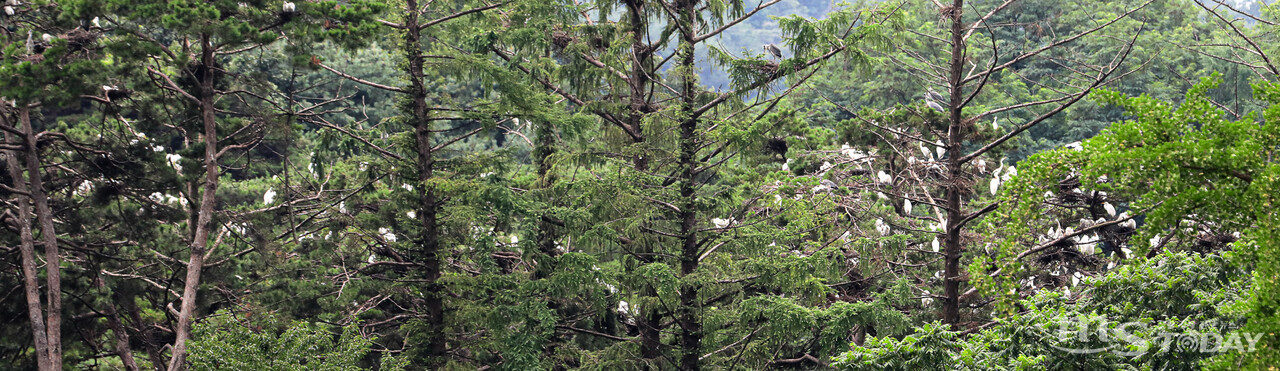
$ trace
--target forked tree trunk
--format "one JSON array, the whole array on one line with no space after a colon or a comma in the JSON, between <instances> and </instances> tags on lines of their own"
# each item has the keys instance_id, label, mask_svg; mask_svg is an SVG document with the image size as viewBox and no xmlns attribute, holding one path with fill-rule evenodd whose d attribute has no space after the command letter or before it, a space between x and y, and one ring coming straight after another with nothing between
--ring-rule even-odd
<instances>
[{"instance_id":1,"label":"forked tree trunk","mask_svg":"<svg viewBox=\"0 0 1280 371\"><path fill-rule=\"evenodd\" d=\"M18 214L16 220L19 229L21 264L28 315L32 330L37 366L41 370L53 370L60 369L60 363L54 363L51 352L48 328L44 318L45 310L41 299L35 250L35 239L28 219L32 211L32 192L23 173L19 150L7 151L6 167L13 182L12 188L18 191ZM26 139L6 131L7 141L13 145L21 147L25 146ZM26 117L26 107L22 107L19 117ZM38 172L31 176L39 177ZM7 122L1 123L8 126Z\"/></svg>"},{"instance_id":2,"label":"forked tree trunk","mask_svg":"<svg viewBox=\"0 0 1280 371\"><path fill-rule=\"evenodd\" d=\"M171 358L168 367L168 371L178 371L186 368L187 343L190 338L190 328L195 309L199 286L210 234L210 226L216 204L216 193L218 186L219 168L217 156L218 140L214 101L215 92L214 83L216 74L215 69L214 48L209 35L202 35L200 41L201 46L200 85L200 113L204 131L203 138L205 149L204 159L205 173L197 219L190 250L180 312L175 328L176 335Z\"/></svg>"}]
</instances>

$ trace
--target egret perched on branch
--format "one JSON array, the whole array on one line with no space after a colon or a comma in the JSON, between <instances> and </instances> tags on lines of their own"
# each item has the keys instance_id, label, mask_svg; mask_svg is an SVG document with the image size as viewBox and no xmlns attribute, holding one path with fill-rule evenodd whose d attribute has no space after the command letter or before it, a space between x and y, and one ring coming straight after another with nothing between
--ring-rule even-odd
<instances>
[{"instance_id":1,"label":"egret perched on branch","mask_svg":"<svg viewBox=\"0 0 1280 371\"><path fill-rule=\"evenodd\" d=\"M911 214L912 212L913 207L911 202L910 199L904 199L903 209L905 214Z\"/></svg>"},{"instance_id":2,"label":"egret perched on branch","mask_svg":"<svg viewBox=\"0 0 1280 371\"><path fill-rule=\"evenodd\" d=\"M880 183L884 183L887 184L892 182L892 177L888 174L883 171L879 171L878 174L878 179Z\"/></svg>"},{"instance_id":3,"label":"egret perched on branch","mask_svg":"<svg viewBox=\"0 0 1280 371\"><path fill-rule=\"evenodd\" d=\"M294 3L292 2L284 2L282 6L282 11L286 13L292 13L296 11L296 7Z\"/></svg>"},{"instance_id":4,"label":"egret perched on branch","mask_svg":"<svg viewBox=\"0 0 1280 371\"><path fill-rule=\"evenodd\" d=\"M1109 203L1104 203L1103 208L1104 206L1104 210L1112 217L1116 216L1116 209Z\"/></svg>"},{"instance_id":5,"label":"egret perched on branch","mask_svg":"<svg viewBox=\"0 0 1280 371\"><path fill-rule=\"evenodd\" d=\"M763 47L764 50L775 58L778 59L782 59L781 49L774 44L770 43L771 44L765 44Z\"/></svg>"}]
</instances>

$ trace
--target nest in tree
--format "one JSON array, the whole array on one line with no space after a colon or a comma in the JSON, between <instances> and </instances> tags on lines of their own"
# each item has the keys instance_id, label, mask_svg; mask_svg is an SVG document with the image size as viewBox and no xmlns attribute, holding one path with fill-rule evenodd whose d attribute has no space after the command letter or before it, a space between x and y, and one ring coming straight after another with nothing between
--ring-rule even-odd
<instances>
[{"instance_id":1,"label":"nest in tree","mask_svg":"<svg viewBox=\"0 0 1280 371\"><path fill-rule=\"evenodd\" d=\"M42 53L44 48L42 46L41 48L37 48L34 54L23 56L18 57L19 61L31 62L33 64L38 64L44 61L44 57Z\"/></svg>"},{"instance_id":2,"label":"nest in tree","mask_svg":"<svg viewBox=\"0 0 1280 371\"><path fill-rule=\"evenodd\" d=\"M1067 191L1062 193L1057 197L1065 204L1074 204L1082 202L1086 200L1087 196L1079 192Z\"/></svg>"},{"instance_id":3,"label":"nest in tree","mask_svg":"<svg viewBox=\"0 0 1280 371\"><path fill-rule=\"evenodd\" d=\"M780 65L775 62L767 62L767 63L758 67L757 68L760 73L767 75L773 75L777 73L779 69Z\"/></svg>"},{"instance_id":4,"label":"nest in tree","mask_svg":"<svg viewBox=\"0 0 1280 371\"><path fill-rule=\"evenodd\" d=\"M786 140L782 138L770 138L766 140L765 147L767 153L780 155L785 156L788 151L788 144Z\"/></svg>"},{"instance_id":5,"label":"nest in tree","mask_svg":"<svg viewBox=\"0 0 1280 371\"><path fill-rule=\"evenodd\" d=\"M960 236L961 244L964 246L975 246L984 241L983 236L968 229L963 229Z\"/></svg>"},{"instance_id":6,"label":"nest in tree","mask_svg":"<svg viewBox=\"0 0 1280 371\"><path fill-rule=\"evenodd\" d=\"M1061 181L1057 185L1059 192L1064 193L1068 193L1080 187L1081 182L1078 176L1072 176Z\"/></svg>"},{"instance_id":7,"label":"nest in tree","mask_svg":"<svg viewBox=\"0 0 1280 371\"><path fill-rule=\"evenodd\" d=\"M1213 252L1225 249L1227 245L1237 240L1237 238L1230 234L1224 234L1204 233L1196 236L1195 249L1197 252L1206 253Z\"/></svg>"},{"instance_id":8,"label":"nest in tree","mask_svg":"<svg viewBox=\"0 0 1280 371\"><path fill-rule=\"evenodd\" d=\"M99 35L97 33L77 28L70 31L61 38L67 39L68 46L72 49L80 50L87 49L95 44L95 42Z\"/></svg>"},{"instance_id":9,"label":"nest in tree","mask_svg":"<svg viewBox=\"0 0 1280 371\"><path fill-rule=\"evenodd\" d=\"M1083 195L1084 202L1090 205L1099 205L1106 202L1106 197L1103 193L1097 192L1090 192Z\"/></svg>"},{"instance_id":10,"label":"nest in tree","mask_svg":"<svg viewBox=\"0 0 1280 371\"><path fill-rule=\"evenodd\" d=\"M574 38L569 35L569 33L561 30L556 30L551 33L551 41L554 46L558 49L563 49L569 45L574 39Z\"/></svg>"},{"instance_id":11,"label":"nest in tree","mask_svg":"<svg viewBox=\"0 0 1280 371\"><path fill-rule=\"evenodd\" d=\"M1078 248L1069 243L1065 245L1059 244L1052 248L1046 250L1036 257L1036 262L1044 266L1050 266L1055 263L1061 263L1065 265L1084 266L1091 266L1100 264L1101 259L1096 256L1083 254Z\"/></svg>"},{"instance_id":12,"label":"nest in tree","mask_svg":"<svg viewBox=\"0 0 1280 371\"><path fill-rule=\"evenodd\" d=\"M950 19L955 20L959 19L962 12L961 8L950 6L944 6L939 9L939 15L942 20Z\"/></svg>"},{"instance_id":13,"label":"nest in tree","mask_svg":"<svg viewBox=\"0 0 1280 371\"><path fill-rule=\"evenodd\" d=\"M497 251L491 254L491 258L495 260L501 270L504 274L508 274L514 271L514 269L521 261L521 255L519 252L507 251Z\"/></svg>"},{"instance_id":14,"label":"nest in tree","mask_svg":"<svg viewBox=\"0 0 1280 371\"><path fill-rule=\"evenodd\" d=\"M610 45L609 41L603 37L597 36L593 36L590 40L590 46L596 49L601 50L608 49Z\"/></svg>"}]
</instances>

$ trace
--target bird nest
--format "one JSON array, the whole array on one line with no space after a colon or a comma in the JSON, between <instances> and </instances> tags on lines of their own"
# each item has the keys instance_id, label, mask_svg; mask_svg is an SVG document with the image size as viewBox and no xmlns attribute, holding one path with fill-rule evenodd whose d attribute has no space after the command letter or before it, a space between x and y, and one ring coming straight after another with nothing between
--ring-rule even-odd
<instances>
[{"instance_id":1,"label":"bird nest","mask_svg":"<svg viewBox=\"0 0 1280 371\"><path fill-rule=\"evenodd\" d=\"M69 47L73 49L87 49L95 44L95 42L99 35L97 33L77 28L67 32L68 33L62 37L67 41Z\"/></svg>"},{"instance_id":2,"label":"bird nest","mask_svg":"<svg viewBox=\"0 0 1280 371\"><path fill-rule=\"evenodd\" d=\"M776 74L779 70L780 66L777 62L766 62L766 63L757 67L757 70L761 73L767 75L772 75Z\"/></svg>"},{"instance_id":3,"label":"bird nest","mask_svg":"<svg viewBox=\"0 0 1280 371\"><path fill-rule=\"evenodd\" d=\"M1102 259L1095 255L1087 255L1083 253L1073 244L1057 244L1052 248L1048 249L1036 256L1035 261L1042 266L1048 267L1056 263L1078 266L1095 266L1102 263Z\"/></svg>"},{"instance_id":4,"label":"bird nest","mask_svg":"<svg viewBox=\"0 0 1280 371\"><path fill-rule=\"evenodd\" d=\"M1202 253L1206 253L1213 252L1225 249L1229 244L1234 242L1238 239L1231 234L1219 233L1204 233L1196 236L1195 246L1195 250Z\"/></svg>"},{"instance_id":5,"label":"bird nest","mask_svg":"<svg viewBox=\"0 0 1280 371\"><path fill-rule=\"evenodd\" d=\"M962 9L957 7L951 6L944 6L939 9L939 15L942 20L950 19L955 20L959 19L962 13Z\"/></svg>"},{"instance_id":6,"label":"bird nest","mask_svg":"<svg viewBox=\"0 0 1280 371\"><path fill-rule=\"evenodd\" d=\"M560 30L556 30L551 33L551 41L554 46L559 49L563 49L569 45L574 39L568 32Z\"/></svg>"}]
</instances>

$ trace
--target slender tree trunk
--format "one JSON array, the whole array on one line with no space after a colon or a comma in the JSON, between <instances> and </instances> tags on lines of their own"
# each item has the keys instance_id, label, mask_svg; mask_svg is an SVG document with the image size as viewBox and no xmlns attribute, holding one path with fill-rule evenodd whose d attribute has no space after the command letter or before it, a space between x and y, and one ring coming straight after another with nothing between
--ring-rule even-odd
<instances>
[{"instance_id":1,"label":"slender tree trunk","mask_svg":"<svg viewBox=\"0 0 1280 371\"><path fill-rule=\"evenodd\" d=\"M681 277L687 278L695 273L699 264L697 225L698 221L696 188L697 152L700 145L697 132L698 119L693 112L697 94L697 78L694 70L696 42L693 32L696 28L694 20L698 0L681 0L676 3L680 8L680 23L684 24L681 44L679 48L682 79L681 95L683 116L681 114L679 151L680 177L679 189L681 200L680 211L682 244L681 249ZM679 313L680 318L681 370L700 370L701 342L703 335L698 298L699 286L686 284L681 286Z\"/></svg>"},{"instance_id":2,"label":"slender tree trunk","mask_svg":"<svg viewBox=\"0 0 1280 371\"><path fill-rule=\"evenodd\" d=\"M643 119L650 111L647 91L651 81L651 74L649 70L652 64L654 50L646 41L648 21L645 11L645 0L626 0L627 15L632 39L632 47L631 70L628 77L629 97L629 108L627 123L631 127L634 143L643 143L645 140L642 127ZM635 167L641 171L647 171L650 159L643 154L637 156L634 160Z\"/></svg>"},{"instance_id":3,"label":"slender tree trunk","mask_svg":"<svg viewBox=\"0 0 1280 371\"><path fill-rule=\"evenodd\" d=\"M648 21L645 8L645 0L625 0L626 11L632 40L631 70L628 75L629 101L627 124L631 129L633 143L640 144L645 141L643 134L643 121L649 109L647 89L651 81L649 68L652 64L653 51L646 41ZM663 317L656 305L647 305L638 307L637 325L640 337L640 352L642 359L651 362L661 357L661 325ZM652 243L645 239L638 239L637 251L644 264L652 263L653 249ZM648 171L650 159L642 153L632 160L635 170L642 172ZM658 295L654 288L647 285L640 291L643 297L654 298Z\"/></svg>"},{"instance_id":4,"label":"slender tree trunk","mask_svg":"<svg viewBox=\"0 0 1280 371\"><path fill-rule=\"evenodd\" d=\"M951 9L951 55L948 88L950 95L947 152L950 156L948 162L949 180L946 185L945 204L947 215L945 242L945 249L943 321L955 329L959 321L960 274L960 261L962 256L961 225L963 214L961 207L961 196L963 191L960 180L963 176L960 152L963 139L962 117L963 93L960 83L962 78L965 54L964 35L965 30L962 15L964 0L954 0Z\"/></svg>"},{"instance_id":5,"label":"slender tree trunk","mask_svg":"<svg viewBox=\"0 0 1280 371\"><path fill-rule=\"evenodd\" d=\"M545 190L550 189L555 180L554 176L551 172L550 157L556 152L554 127L549 123L538 123L536 129L536 146L534 154L539 182L539 187ZM555 269L555 261L559 253L556 244L557 234L555 229L556 225L550 221L550 216L545 214L539 217L537 242L539 250L545 257L539 262L534 275L534 279L542 279L548 277ZM548 303L554 303L553 299ZM556 198L552 197L553 203Z\"/></svg>"},{"instance_id":6,"label":"slender tree trunk","mask_svg":"<svg viewBox=\"0 0 1280 371\"><path fill-rule=\"evenodd\" d=\"M194 313L201 275L209 239L211 222L216 204L216 193L218 186L219 168L217 156L218 138L214 103L216 70L215 66L214 51L210 36L206 34L201 36L201 51L200 110L204 131L205 153L204 157L205 175L196 225L191 246L180 312L175 328L176 335L168 370L177 371L185 368L186 348L190 335L190 327Z\"/></svg>"},{"instance_id":7,"label":"slender tree trunk","mask_svg":"<svg viewBox=\"0 0 1280 371\"><path fill-rule=\"evenodd\" d=\"M417 214L421 217L420 257L426 282L425 306L426 310L427 338L426 346L428 357L427 368L438 368L444 364L447 351L447 340L445 332L443 286L439 281L442 275L440 253L440 241L438 221L439 201L434 187L431 183L434 173L434 165L430 110L427 104L427 94L424 84L424 58L422 54L418 6L418 0L406 0L405 30L405 54L408 59L407 72L410 82L409 91L411 102L410 121L415 129L417 161L419 202Z\"/></svg>"},{"instance_id":8,"label":"slender tree trunk","mask_svg":"<svg viewBox=\"0 0 1280 371\"><path fill-rule=\"evenodd\" d=\"M123 304L127 314L137 330L140 337L140 341L145 345L144 349L151 364L153 369L157 371L163 371L166 365L157 340L151 334L152 331L148 329L140 314L141 310L135 305L136 296L130 295L117 302Z\"/></svg>"},{"instance_id":9,"label":"slender tree trunk","mask_svg":"<svg viewBox=\"0 0 1280 371\"><path fill-rule=\"evenodd\" d=\"M37 263L34 251L34 237L30 224L27 220L31 214L30 193L21 168L19 160L20 156L17 150L7 151L6 167L13 182L13 188L27 195L19 194L17 198L18 208L18 216L15 220L19 226L20 244L19 248L20 252L24 285L24 293L27 300L27 309L32 331L37 364L39 370L49 370L54 369L50 356L47 329L44 319L44 309L42 304L38 279ZM21 146L24 140L13 134L6 132L6 136L10 144Z\"/></svg>"},{"instance_id":10,"label":"slender tree trunk","mask_svg":"<svg viewBox=\"0 0 1280 371\"><path fill-rule=\"evenodd\" d=\"M19 117L25 137L26 154L25 159L27 169L30 197L33 202L45 250L46 270L46 294L47 308L45 325L48 338L48 350L50 361L50 369L56 370L61 369L62 361L61 332L61 294L60 259L52 213L43 184L40 157L36 141L36 134L30 118L30 108L19 108Z\"/></svg>"},{"instance_id":11,"label":"slender tree trunk","mask_svg":"<svg viewBox=\"0 0 1280 371\"><path fill-rule=\"evenodd\" d=\"M123 365L127 371L138 371L139 369L133 356L128 333L120 319L118 308L114 303L120 299L113 290L106 286L105 281L99 273L95 278L94 284L101 290L110 292L110 300L106 302L106 316L108 328L113 332L115 342L114 351L119 356ZM96 265L94 269L100 271Z\"/></svg>"}]
</instances>

